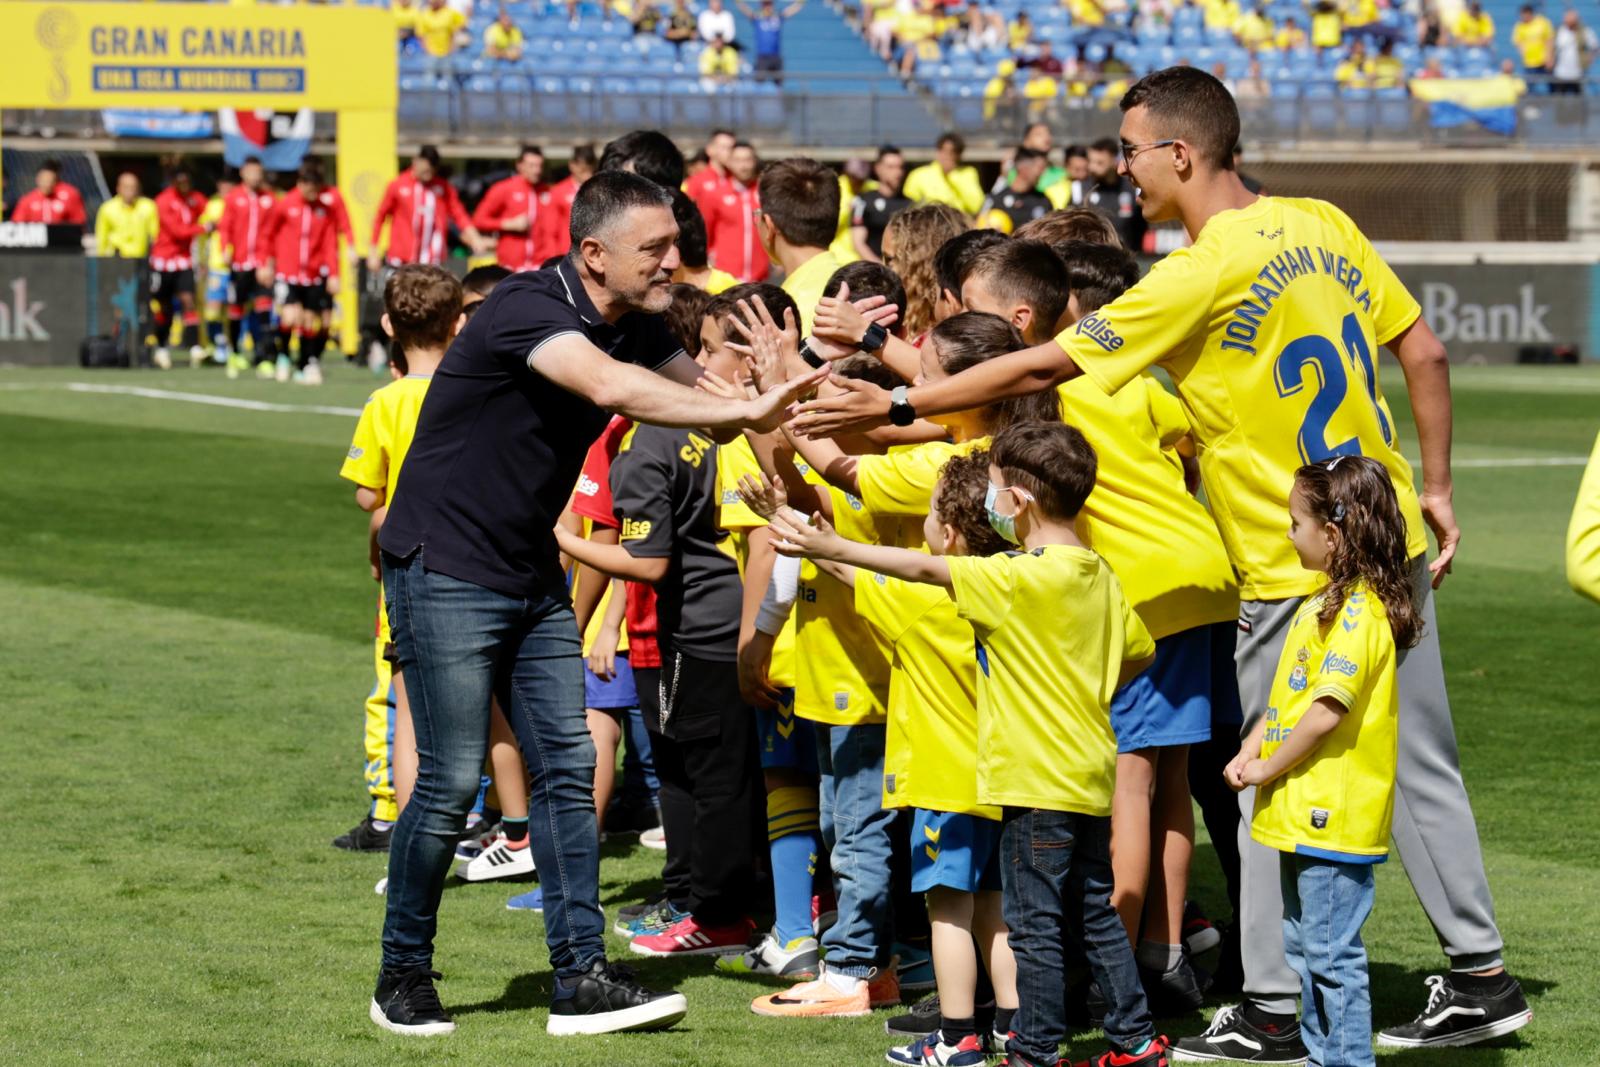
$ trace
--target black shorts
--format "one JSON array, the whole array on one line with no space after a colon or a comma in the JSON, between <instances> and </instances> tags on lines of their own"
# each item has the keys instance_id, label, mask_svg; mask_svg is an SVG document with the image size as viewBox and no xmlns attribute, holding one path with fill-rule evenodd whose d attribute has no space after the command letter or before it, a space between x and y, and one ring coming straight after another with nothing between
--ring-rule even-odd
<instances>
[{"instance_id":1,"label":"black shorts","mask_svg":"<svg viewBox=\"0 0 1600 1067\"><path fill-rule=\"evenodd\" d=\"M151 299L164 306L170 305L179 294L186 293L192 295L196 292L196 284L193 269L175 271L153 271L151 278Z\"/></svg>"},{"instance_id":2,"label":"black shorts","mask_svg":"<svg viewBox=\"0 0 1600 1067\"><path fill-rule=\"evenodd\" d=\"M333 305L332 295L328 291L325 279L309 284L289 283L283 303L290 306L298 306L308 311L319 312L331 310Z\"/></svg>"},{"instance_id":3,"label":"black shorts","mask_svg":"<svg viewBox=\"0 0 1600 1067\"><path fill-rule=\"evenodd\" d=\"M239 307L248 309L257 296L271 296L270 287L261 286L255 269L235 269L230 272L230 303Z\"/></svg>"}]
</instances>

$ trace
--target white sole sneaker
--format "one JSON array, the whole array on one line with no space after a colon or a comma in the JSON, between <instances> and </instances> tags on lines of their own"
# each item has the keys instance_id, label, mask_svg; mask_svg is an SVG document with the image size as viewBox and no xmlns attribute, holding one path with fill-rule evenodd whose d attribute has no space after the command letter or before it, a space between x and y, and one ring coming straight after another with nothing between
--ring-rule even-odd
<instances>
[{"instance_id":1,"label":"white sole sneaker","mask_svg":"<svg viewBox=\"0 0 1600 1067\"><path fill-rule=\"evenodd\" d=\"M1375 1038L1379 1047L1400 1048L1435 1048L1468 1046L1511 1034L1530 1023L1534 1013L1529 1009L1523 1012L1510 1016L1471 1030L1461 1031L1442 1038L1430 1040L1414 1040L1395 1037L1381 1033Z\"/></svg>"},{"instance_id":2,"label":"white sole sneaker","mask_svg":"<svg viewBox=\"0 0 1600 1067\"><path fill-rule=\"evenodd\" d=\"M459 877L468 882L483 882L530 875L536 870L531 848L510 849L502 839L495 842L459 870Z\"/></svg>"},{"instance_id":3,"label":"white sole sneaker","mask_svg":"<svg viewBox=\"0 0 1600 1067\"><path fill-rule=\"evenodd\" d=\"M666 847L665 833L662 828L659 827L644 831L639 835L639 843L644 847L654 850L665 851Z\"/></svg>"},{"instance_id":4,"label":"white sole sneaker","mask_svg":"<svg viewBox=\"0 0 1600 1067\"><path fill-rule=\"evenodd\" d=\"M369 1016L373 1022L389 1032L406 1036L430 1036L451 1033L457 1028L453 1021L409 1026L393 1023L384 1013L375 999L370 1001Z\"/></svg>"},{"instance_id":5,"label":"white sole sneaker","mask_svg":"<svg viewBox=\"0 0 1600 1067\"><path fill-rule=\"evenodd\" d=\"M547 1022L546 1033L555 1036L592 1035L621 1032L665 1029L675 1024L687 1015L687 1000L680 994L672 994L642 1005L616 1011L583 1015L551 1015Z\"/></svg>"}]
</instances>

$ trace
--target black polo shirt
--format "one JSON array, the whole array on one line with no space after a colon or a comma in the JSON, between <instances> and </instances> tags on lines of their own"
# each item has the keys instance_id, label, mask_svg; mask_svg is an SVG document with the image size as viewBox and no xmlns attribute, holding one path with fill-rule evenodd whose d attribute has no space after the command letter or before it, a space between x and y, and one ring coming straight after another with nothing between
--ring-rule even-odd
<instances>
[{"instance_id":1,"label":"black polo shirt","mask_svg":"<svg viewBox=\"0 0 1600 1067\"><path fill-rule=\"evenodd\" d=\"M1125 247L1135 254L1142 252L1144 235L1148 227L1138 203L1138 188L1127 176L1116 175L1109 182L1103 183L1092 179L1085 183L1084 204L1110 219Z\"/></svg>"},{"instance_id":2,"label":"black polo shirt","mask_svg":"<svg viewBox=\"0 0 1600 1067\"><path fill-rule=\"evenodd\" d=\"M912 205L912 201L900 194L889 194L880 189L863 192L854 199L852 207L852 225L866 227L866 243L875 255L882 256L882 236L889 222L896 214Z\"/></svg>"},{"instance_id":3,"label":"black polo shirt","mask_svg":"<svg viewBox=\"0 0 1600 1067\"><path fill-rule=\"evenodd\" d=\"M981 223L987 223L991 212L998 211L1006 216L1010 224L1009 232L1013 232L1029 222L1042 217L1053 209L1053 205L1045 195L1033 189L1020 192L1007 188L989 196L984 203L978 217Z\"/></svg>"},{"instance_id":4,"label":"black polo shirt","mask_svg":"<svg viewBox=\"0 0 1600 1067\"><path fill-rule=\"evenodd\" d=\"M659 315L629 313L611 325L604 321L587 295L570 260L553 270L517 273L501 282L452 344L432 379L379 541L384 551L405 558L421 547L426 568L518 598L565 594L565 583L552 530L576 483L588 448L608 422L609 414L585 398L564 390L530 368L541 346L563 335L579 334L616 360L656 370L684 351Z\"/></svg>"}]
</instances>

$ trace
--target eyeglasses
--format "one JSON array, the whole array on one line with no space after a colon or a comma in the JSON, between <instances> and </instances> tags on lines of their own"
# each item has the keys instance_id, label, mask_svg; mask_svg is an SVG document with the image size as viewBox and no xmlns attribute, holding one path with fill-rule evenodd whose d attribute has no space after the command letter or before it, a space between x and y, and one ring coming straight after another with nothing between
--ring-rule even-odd
<instances>
[{"instance_id":1,"label":"eyeglasses","mask_svg":"<svg viewBox=\"0 0 1600 1067\"><path fill-rule=\"evenodd\" d=\"M476 312L486 301L485 299L480 299L470 303L466 303L462 305L461 313L464 318L470 319Z\"/></svg>"},{"instance_id":2,"label":"eyeglasses","mask_svg":"<svg viewBox=\"0 0 1600 1067\"><path fill-rule=\"evenodd\" d=\"M1168 146L1178 143L1178 139L1168 139L1141 144L1130 144L1124 141L1120 145L1120 153L1125 165L1131 168L1134 160L1139 153L1150 149Z\"/></svg>"}]
</instances>

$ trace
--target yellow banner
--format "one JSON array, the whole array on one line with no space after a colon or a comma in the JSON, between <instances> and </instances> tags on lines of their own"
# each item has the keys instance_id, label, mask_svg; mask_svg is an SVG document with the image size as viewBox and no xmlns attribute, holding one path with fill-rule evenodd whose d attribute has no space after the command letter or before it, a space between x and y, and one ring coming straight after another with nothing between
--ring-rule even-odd
<instances>
[{"instance_id":1,"label":"yellow banner","mask_svg":"<svg viewBox=\"0 0 1600 1067\"><path fill-rule=\"evenodd\" d=\"M0 107L95 109L110 107L209 109L224 107L388 110L396 106L397 72L394 23L386 11L374 8L307 6L240 6L191 3L48 3L0 1L0 40L6 41L5 71L0 80Z\"/></svg>"}]
</instances>

